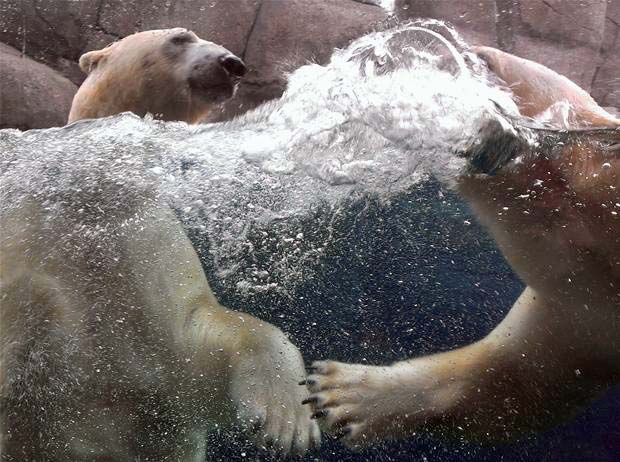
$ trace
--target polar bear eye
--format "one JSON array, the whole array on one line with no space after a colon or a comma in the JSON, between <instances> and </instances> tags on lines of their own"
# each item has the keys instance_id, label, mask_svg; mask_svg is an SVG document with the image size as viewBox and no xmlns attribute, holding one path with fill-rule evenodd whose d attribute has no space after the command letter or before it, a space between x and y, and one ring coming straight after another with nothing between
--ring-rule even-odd
<instances>
[{"instance_id":1,"label":"polar bear eye","mask_svg":"<svg viewBox=\"0 0 620 462\"><path fill-rule=\"evenodd\" d=\"M183 32L173 36L170 40L173 44L177 45L181 45L195 41L194 40L194 35L189 32Z\"/></svg>"}]
</instances>

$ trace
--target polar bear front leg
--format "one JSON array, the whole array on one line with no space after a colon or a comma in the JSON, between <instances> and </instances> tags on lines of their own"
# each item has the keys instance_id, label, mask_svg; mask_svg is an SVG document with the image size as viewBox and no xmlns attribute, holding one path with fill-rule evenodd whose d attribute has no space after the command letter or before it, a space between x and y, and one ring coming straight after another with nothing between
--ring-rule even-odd
<instances>
[{"instance_id":1,"label":"polar bear front leg","mask_svg":"<svg viewBox=\"0 0 620 462\"><path fill-rule=\"evenodd\" d=\"M135 227L127 227L122 239L125 259L138 266L139 282L132 290L135 305L143 307L143 318L148 329L141 330L153 348L152 355L160 357L163 364L161 379L168 385L171 394L184 398L178 402L184 414L194 416L197 422L211 420L224 424L237 417L238 421L254 431L256 441L283 453L292 452L301 453L320 443L318 425L310 419L310 411L300 403L306 395L297 383L305 376L304 364L299 352L279 329L247 314L228 309L220 305L211 290L196 252L171 209L157 206L147 211L138 219L130 221Z\"/></svg>"},{"instance_id":2,"label":"polar bear front leg","mask_svg":"<svg viewBox=\"0 0 620 462\"><path fill-rule=\"evenodd\" d=\"M454 411L474 380L472 376L479 367L471 362L479 358L481 345L473 345L464 349L403 362L384 367L342 363L333 361L317 361L312 364L312 374L305 380L313 394L303 402L311 405L314 411L313 418L319 419L327 431L339 438L348 446L357 447L383 440L410 436L420 429L439 429L448 422L447 416Z\"/></svg>"},{"instance_id":3,"label":"polar bear front leg","mask_svg":"<svg viewBox=\"0 0 620 462\"><path fill-rule=\"evenodd\" d=\"M311 411L300 403L308 392L298 385L305 375L304 363L299 351L278 328L244 313L234 311L221 307L208 307L195 312L185 336L199 351L196 358L204 370L203 374L211 375L217 370L226 380L226 397L232 401L237 419L252 433L257 444L285 456L290 452L299 455L320 445L320 433L317 423L310 419Z\"/></svg>"},{"instance_id":4,"label":"polar bear front leg","mask_svg":"<svg viewBox=\"0 0 620 462\"><path fill-rule=\"evenodd\" d=\"M605 344L609 337L600 323L579 312L575 317L565 306L557 307L540 298L528 287L517 301L506 318L485 339L464 348L402 362L386 367L345 364L331 361L320 361L313 364L314 372L305 379L312 393L304 402L311 405L315 417L325 424L327 431L340 437L350 446L362 446L376 441L409 436L418 431L430 431L447 436L504 440L545 427L569 415L604 391L614 379L611 375L601 374L606 359ZM591 325L601 325L600 344L588 334ZM605 315L592 310L594 316Z\"/></svg>"},{"instance_id":5,"label":"polar bear front leg","mask_svg":"<svg viewBox=\"0 0 620 462\"><path fill-rule=\"evenodd\" d=\"M620 120L616 118L600 107L588 93L574 82L541 64L525 59L516 56L491 47L479 46L472 49L485 62L492 72L502 80L515 96L515 100L522 115L535 118L540 117L546 118L551 117L550 121L562 125L567 122L578 125L611 127L620 126ZM555 107L558 103L563 104L568 102L571 116L565 122L561 114L550 113L545 116L544 113Z\"/></svg>"},{"instance_id":6,"label":"polar bear front leg","mask_svg":"<svg viewBox=\"0 0 620 462\"><path fill-rule=\"evenodd\" d=\"M255 339L247 349L253 353L245 356L239 355L232 359L234 364L230 390L231 397L237 404L237 414L240 420L252 424L256 441L261 446L274 450L284 456L290 452L300 456L308 449L317 448L320 444L320 431L316 422L310 419L310 410L305 406L301 406L301 400L307 396L307 390L300 388L299 383L305 375L304 363L300 354L281 331L272 326L268 326L268 336Z\"/></svg>"}]
</instances>

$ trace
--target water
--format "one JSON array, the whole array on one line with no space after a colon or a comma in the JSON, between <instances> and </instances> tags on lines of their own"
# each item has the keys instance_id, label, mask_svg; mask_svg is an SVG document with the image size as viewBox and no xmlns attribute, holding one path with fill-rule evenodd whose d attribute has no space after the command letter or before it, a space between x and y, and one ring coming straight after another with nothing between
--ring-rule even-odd
<instances>
[{"instance_id":1,"label":"water","mask_svg":"<svg viewBox=\"0 0 620 462\"><path fill-rule=\"evenodd\" d=\"M194 242L216 292L225 305L249 311L286 329L309 359L328 357L350 361L386 362L465 344L483 335L500 320L522 287L491 242L449 188L470 167L464 153L475 151L486 128L500 126L503 132L518 133L524 146L532 143L529 131L512 123L519 120L514 102L485 75L484 69L459 38L443 28L450 44L412 24L364 37L333 56L328 65L306 65L292 74L284 96L232 121L202 126L144 120L128 114L53 129L24 132L5 130L0 132L1 171L0 218L33 197L44 204L48 221L66 221L67 236L86 236L104 243L112 222L131 218L131 205L161 199L172 206ZM389 453L374 452L368 457L380 460L409 460L410 446ZM432 442L416 451L421 454L446 454ZM441 24L430 22L422 25L441 31ZM338 450L328 444L324 457ZM473 451L469 446L452 450ZM345 460L341 453L332 460Z\"/></svg>"},{"instance_id":2,"label":"water","mask_svg":"<svg viewBox=\"0 0 620 462\"><path fill-rule=\"evenodd\" d=\"M335 54L327 66L307 65L291 74L285 96L231 122L202 126L142 120L130 114L92 121L83 121L64 128L28 132L6 131L2 133L3 209L19 205L21 196L48 197L50 215L63 213L63 203L53 200L63 191L71 196L72 206L95 213L122 209L123 201L132 196L136 201L153 194L172 205L192 234L204 234L220 278L235 274L239 291L283 290L307 277L307 272L331 243L310 243L295 223L322 208L330 209L329 215L338 214L344 200L356 195L377 195L385 199L402 192L425 180L429 173L448 182L464 170L467 160L456 155L473 144L481 128L492 120L501 119L497 103L507 112L517 113L515 106L505 93L488 85L483 73L472 74L459 54L445 56L446 45L417 26L411 25L367 36ZM247 235L261 228L266 242L273 243L280 249L278 260L272 259L268 268L247 267L240 264L253 249Z\"/></svg>"}]
</instances>

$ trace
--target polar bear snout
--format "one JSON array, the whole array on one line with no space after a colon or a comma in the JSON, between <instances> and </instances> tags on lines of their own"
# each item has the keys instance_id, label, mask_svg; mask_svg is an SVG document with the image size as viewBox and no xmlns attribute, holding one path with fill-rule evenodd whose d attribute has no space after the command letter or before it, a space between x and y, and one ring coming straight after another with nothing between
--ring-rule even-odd
<instances>
[{"instance_id":1,"label":"polar bear snout","mask_svg":"<svg viewBox=\"0 0 620 462\"><path fill-rule=\"evenodd\" d=\"M204 98L214 102L219 102L231 98L240 79L246 72L246 67L242 60L233 54L225 50L214 54L211 50L207 50L203 55L196 58L192 63L188 78L190 88Z\"/></svg>"},{"instance_id":2,"label":"polar bear snout","mask_svg":"<svg viewBox=\"0 0 620 462\"><path fill-rule=\"evenodd\" d=\"M237 77L242 77L246 74L247 70L245 63L241 59L236 56L232 54L228 54L217 59L219 63L222 67L230 76Z\"/></svg>"}]
</instances>

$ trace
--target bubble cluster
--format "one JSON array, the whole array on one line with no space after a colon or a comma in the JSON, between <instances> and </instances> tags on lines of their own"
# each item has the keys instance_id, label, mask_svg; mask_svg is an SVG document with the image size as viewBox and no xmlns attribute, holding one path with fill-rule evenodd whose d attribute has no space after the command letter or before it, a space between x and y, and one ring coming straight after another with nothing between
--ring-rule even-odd
<instances>
[{"instance_id":1,"label":"bubble cluster","mask_svg":"<svg viewBox=\"0 0 620 462\"><path fill-rule=\"evenodd\" d=\"M455 154L465 151L475 141L482 127L505 114L518 114L508 94L489 84L476 58L455 33L436 21L406 24L390 30L370 34L335 52L327 65L309 64L291 73L285 95L229 122L197 126L140 119L130 113L98 120L81 121L62 128L24 132L10 130L0 131L1 172L0 213L6 213L32 197L42 202L49 219L78 217L67 222L67 232L82 233L85 216L105 233L106 224L127 219L136 205L146 201L164 201L174 208L204 258L211 261L219 278L234 278L240 292L284 290L307 277L330 242L329 238L314 239L307 231L309 220L321 219L311 227L326 230L352 198L370 196L386 199L421 184L430 174L449 183L462 173L467 160ZM265 263L251 265L253 255L262 252L270 255Z\"/></svg>"}]
</instances>

